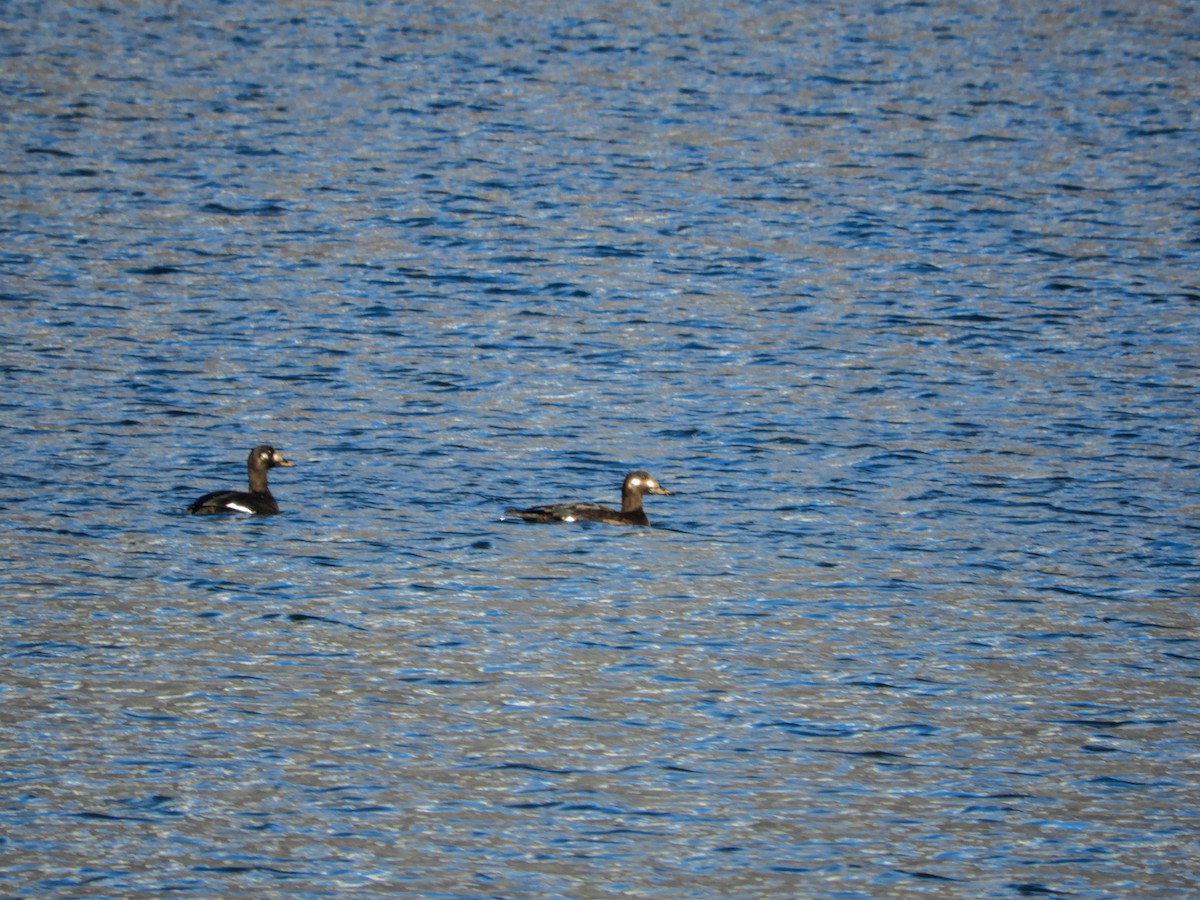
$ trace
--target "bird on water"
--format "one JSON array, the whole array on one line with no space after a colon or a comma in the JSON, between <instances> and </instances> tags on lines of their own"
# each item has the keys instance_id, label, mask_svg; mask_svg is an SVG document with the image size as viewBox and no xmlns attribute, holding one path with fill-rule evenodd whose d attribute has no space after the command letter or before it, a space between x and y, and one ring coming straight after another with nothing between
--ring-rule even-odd
<instances>
[{"instance_id":1,"label":"bird on water","mask_svg":"<svg viewBox=\"0 0 1200 900\"><path fill-rule=\"evenodd\" d=\"M281 512L268 487L267 471L276 467L293 467L293 463L285 459L279 452L269 445L260 445L251 450L247 460L249 491L219 490L205 494L194 501L188 508L190 514L211 514L237 512L253 515L273 515Z\"/></svg>"}]
</instances>

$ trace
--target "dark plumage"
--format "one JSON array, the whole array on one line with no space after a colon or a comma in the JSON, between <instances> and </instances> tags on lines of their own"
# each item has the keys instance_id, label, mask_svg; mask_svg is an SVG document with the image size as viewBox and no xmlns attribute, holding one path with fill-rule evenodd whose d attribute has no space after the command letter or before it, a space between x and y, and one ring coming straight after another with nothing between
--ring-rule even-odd
<instances>
[{"instance_id":1,"label":"dark plumage","mask_svg":"<svg viewBox=\"0 0 1200 900\"><path fill-rule=\"evenodd\" d=\"M671 491L663 487L646 471L633 471L625 477L622 487L622 504L620 510L593 503L568 503L540 506L523 509L511 508L505 511L505 517L516 517L534 523L593 521L616 525L649 526L649 521L644 511L642 501L645 494L671 495Z\"/></svg>"},{"instance_id":2,"label":"dark plumage","mask_svg":"<svg viewBox=\"0 0 1200 900\"><path fill-rule=\"evenodd\" d=\"M249 491L219 490L201 496L187 508L190 514L211 514L231 512L238 512L256 515L272 515L280 512L278 505L268 489L267 471L275 467L290 467L294 464L284 459L280 453L270 446L260 445L251 450L247 462Z\"/></svg>"}]
</instances>

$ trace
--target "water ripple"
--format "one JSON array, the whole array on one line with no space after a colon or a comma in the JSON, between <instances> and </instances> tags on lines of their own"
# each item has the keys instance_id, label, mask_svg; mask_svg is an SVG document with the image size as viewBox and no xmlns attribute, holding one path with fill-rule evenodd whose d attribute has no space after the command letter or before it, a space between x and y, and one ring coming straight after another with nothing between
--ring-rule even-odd
<instances>
[{"instance_id":1,"label":"water ripple","mask_svg":"<svg viewBox=\"0 0 1200 900\"><path fill-rule=\"evenodd\" d=\"M0 306L5 457L0 473L5 735L4 892L641 896L1188 895L1195 892L1189 722L1194 721L1197 472L1194 253L1196 31L1185 6L1075 12L1068 30L1051 10L757 4L569 7L323 8L296 12L204 3L190 17L17 0L8 11ZM550 528L499 521L505 507L565 499L614 501L625 470L650 469L676 492L647 504L654 529ZM245 451L268 440L298 464L272 477L280 517L202 521L183 512L199 492L244 483Z\"/></svg>"}]
</instances>

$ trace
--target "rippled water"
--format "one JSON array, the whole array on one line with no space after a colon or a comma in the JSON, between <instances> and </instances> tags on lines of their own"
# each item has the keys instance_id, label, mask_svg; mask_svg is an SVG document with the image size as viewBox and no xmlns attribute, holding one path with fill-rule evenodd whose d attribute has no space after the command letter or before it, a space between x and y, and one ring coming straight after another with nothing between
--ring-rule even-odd
<instances>
[{"instance_id":1,"label":"rippled water","mask_svg":"<svg viewBox=\"0 0 1200 900\"><path fill-rule=\"evenodd\" d=\"M1198 888L1197 385L1197 127L1200 15L1184 2L1083 8L1016 4L573 3L108 5L14 2L0 27L0 195L2 679L0 893L66 895L836 897L1195 896ZM501 523L504 507L570 499L616 500L622 475L646 467L677 495L647 499L652 530ZM271 473L282 516L211 520L183 514L200 492L243 485L247 450L270 441L298 465Z\"/></svg>"}]
</instances>

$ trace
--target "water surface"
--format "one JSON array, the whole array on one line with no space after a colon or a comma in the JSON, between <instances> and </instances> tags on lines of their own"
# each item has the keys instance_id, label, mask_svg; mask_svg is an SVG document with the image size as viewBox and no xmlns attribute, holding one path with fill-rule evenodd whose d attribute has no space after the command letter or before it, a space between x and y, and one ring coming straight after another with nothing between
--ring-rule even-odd
<instances>
[{"instance_id":1,"label":"water surface","mask_svg":"<svg viewBox=\"0 0 1200 900\"><path fill-rule=\"evenodd\" d=\"M764 897L1184 897L1196 894L1197 590L1196 122L1200 19L1188 3L1109 8L761 3L371 5L203 3L171 10L11 2L0 57L2 107L0 593L4 765L0 889L6 896L265 895ZM502 523L504 507L570 499L613 501L630 468L647 468L677 495L648 498L649 531ZM298 465L271 473L282 516L213 520L183 514L199 493L242 483L247 449L268 441Z\"/></svg>"}]
</instances>

